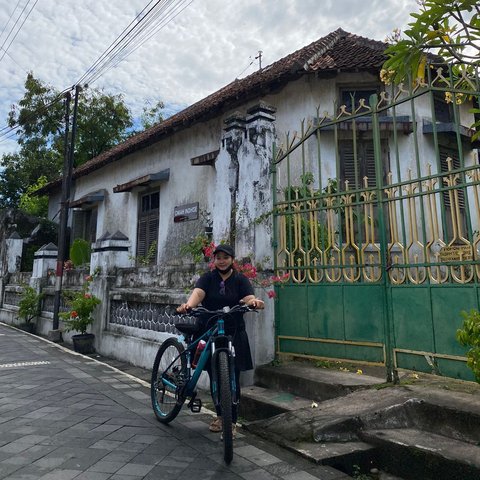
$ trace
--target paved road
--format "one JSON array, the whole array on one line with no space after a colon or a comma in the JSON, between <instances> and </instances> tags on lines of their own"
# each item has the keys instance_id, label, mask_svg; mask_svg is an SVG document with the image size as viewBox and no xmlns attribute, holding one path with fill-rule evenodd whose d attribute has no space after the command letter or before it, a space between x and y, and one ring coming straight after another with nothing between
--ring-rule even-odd
<instances>
[{"instance_id":1,"label":"paved road","mask_svg":"<svg viewBox=\"0 0 480 480\"><path fill-rule=\"evenodd\" d=\"M165 426L156 421L151 411L148 384L108 365L75 353L43 339L0 324L0 479L13 480L105 480L167 479L270 480L336 480L348 478L336 470L315 465L286 451L247 435L240 435L235 444L234 460L228 468L223 462L219 435L208 432L209 414L193 414L185 409L171 425Z\"/></svg>"}]
</instances>

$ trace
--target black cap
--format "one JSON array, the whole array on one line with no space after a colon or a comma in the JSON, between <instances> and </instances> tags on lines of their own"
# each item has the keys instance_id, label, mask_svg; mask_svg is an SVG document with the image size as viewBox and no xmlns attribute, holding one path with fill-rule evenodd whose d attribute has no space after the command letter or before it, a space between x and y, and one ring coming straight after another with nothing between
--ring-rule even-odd
<instances>
[{"instance_id":1,"label":"black cap","mask_svg":"<svg viewBox=\"0 0 480 480\"><path fill-rule=\"evenodd\" d=\"M233 248L229 245L225 244L219 244L215 249L213 253L213 255L218 254L216 253L222 252L232 257L235 257L235 253Z\"/></svg>"}]
</instances>

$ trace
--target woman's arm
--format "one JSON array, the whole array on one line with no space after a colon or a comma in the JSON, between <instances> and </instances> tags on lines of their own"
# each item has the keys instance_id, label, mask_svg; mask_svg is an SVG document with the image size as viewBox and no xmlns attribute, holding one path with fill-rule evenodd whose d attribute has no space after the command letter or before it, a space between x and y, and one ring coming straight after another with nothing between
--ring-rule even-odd
<instances>
[{"instance_id":1,"label":"woman's arm","mask_svg":"<svg viewBox=\"0 0 480 480\"><path fill-rule=\"evenodd\" d=\"M178 307L177 310L178 313L186 313L193 308L197 307L201 303L205 297L205 291L199 288L194 288L194 289L186 303L183 304Z\"/></svg>"},{"instance_id":2,"label":"woman's arm","mask_svg":"<svg viewBox=\"0 0 480 480\"><path fill-rule=\"evenodd\" d=\"M253 295L247 295L239 302L244 303L247 305L255 309L263 309L264 307L264 302L260 299L257 298Z\"/></svg>"}]
</instances>

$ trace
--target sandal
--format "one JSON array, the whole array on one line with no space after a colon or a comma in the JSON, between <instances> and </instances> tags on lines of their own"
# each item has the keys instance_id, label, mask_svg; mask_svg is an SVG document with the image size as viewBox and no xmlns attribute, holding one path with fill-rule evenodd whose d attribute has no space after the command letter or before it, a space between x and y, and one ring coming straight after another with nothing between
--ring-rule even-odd
<instances>
[{"instance_id":1,"label":"sandal","mask_svg":"<svg viewBox=\"0 0 480 480\"><path fill-rule=\"evenodd\" d=\"M237 426L236 424L232 424L232 439L235 440L237 435ZM220 439L223 440L223 431Z\"/></svg>"},{"instance_id":2,"label":"sandal","mask_svg":"<svg viewBox=\"0 0 480 480\"><path fill-rule=\"evenodd\" d=\"M217 433L222 431L222 419L221 417L217 417L213 419L209 427L209 429L212 433L213 432Z\"/></svg>"}]
</instances>

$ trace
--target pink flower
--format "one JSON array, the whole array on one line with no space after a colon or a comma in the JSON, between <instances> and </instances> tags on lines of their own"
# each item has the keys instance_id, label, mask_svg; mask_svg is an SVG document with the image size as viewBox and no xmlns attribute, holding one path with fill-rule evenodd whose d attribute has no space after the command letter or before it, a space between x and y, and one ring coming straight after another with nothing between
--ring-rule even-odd
<instances>
[{"instance_id":1,"label":"pink flower","mask_svg":"<svg viewBox=\"0 0 480 480\"><path fill-rule=\"evenodd\" d=\"M267 292L268 297L270 298L274 298L276 297L276 293L272 290L271 290Z\"/></svg>"},{"instance_id":2,"label":"pink flower","mask_svg":"<svg viewBox=\"0 0 480 480\"><path fill-rule=\"evenodd\" d=\"M93 280L93 277L90 275L89 275L85 277L85 281L89 282Z\"/></svg>"},{"instance_id":3,"label":"pink flower","mask_svg":"<svg viewBox=\"0 0 480 480\"><path fill-rule=\"evenodd\" d=\"M215 250L216 246L213 241L211 243L205 246L202 250L205 257L211 258L213 257L213 253Z\"/></svg>"},{"instance_id":4,"label":"pink flower","mask_svg":"<svg viewBox=\"0 0 480 480\"><path fill-rule=\"evenodd\" d=\"M84 296L84 298L88 299L92 298L92 295L89 293L85 293Z\"/></svg>"}]
</instances>

